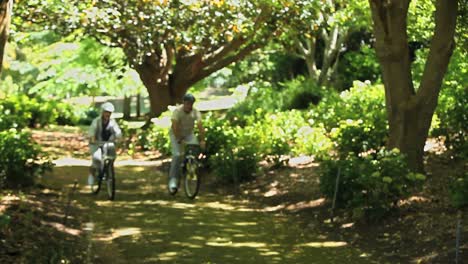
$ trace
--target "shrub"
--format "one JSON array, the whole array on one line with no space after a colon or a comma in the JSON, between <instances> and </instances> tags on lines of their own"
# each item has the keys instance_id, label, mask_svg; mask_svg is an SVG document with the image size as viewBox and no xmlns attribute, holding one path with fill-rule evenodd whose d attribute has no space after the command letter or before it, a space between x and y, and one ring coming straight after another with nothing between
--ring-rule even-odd
<instances>
[{"instance_id":1,"label":"shrub","mask_svg":"<svg viewBox=\"0 0 468 264\"><path fill-rule=\"evenodd\" d=\"M438 125L433 127L430 135L437 136L441 136L445 137L445 143L447 148L453 150L453 154L464 159L468 156L468 143L466 139L468 138L468 63L465 54L458 50L454 54L441 92L438 105L436 109L436 115L439 120Z\"/></svg>"},{"instance_id":2,"label":"shrub","mask_svg":"<svg viewBox=\"0 0 468 264\"><path fill-rule=\"evenodd\" d=\"M281 96L283 99L283 104L281 108L284 110L299 109L307 109L311 105L317 105L322 97L324 90L317 85L312 79L307 79L302 76L296 78L283 84L284 88L281 92Z\"/></svg>"},{"instance_id":3,"label":"shrub","mask_svg":"<svg viewBox=\"0 0 468 264\"><path fill-rule=\"evenodd\" d=\"M35 98L30 98L25 95L14 95L5 99L0 102L0 130L4 130L10 128L23 128L27 126L31 127L44 126L51 124L68 125L75 125L78 120L77 110L73 105L52 99L44 99L39 97Z\"/></svg>"},{"instance_id":4,"label":"shrub","mask_svg":"<svg viewBox=\"0 0 468 264\"><path fill-rule=\"evenodd\" d=\"M158 150L161 154L165 155L169 155L171 152L169 133L169 128L157 126L153 124L146 130L138 130L137 135L137 145L141 147L141 149L146 150Z\"/></svg>"},{"instance_id":5,"label":"shrub","mask_svg":"<svg viewBox=\"0 0 468 264\"><path fill-rule=\"evenodd\" d=\"M321 173L320 180L320 187L325 196L330 199L334 197L336 178L339 170L340 174L339 189L337 195L336 202L337 206L353 209L353 216L359 218L366 216L374 219L378 219L395 207L398 201L409 197L412 192L420 188L425 179L425 175L410 172L406 162L406 158L397 149L390 151L383 149L373 155L369 155L364 157L357 157L353 155L348 156L345 160L324 160L320 166Z\"/></svg>"},{"instance_id":6,"label":"shrub","mask_svg":"<svg viewBox=\"0 0 468 264\"><path fill-rule=\"evenodd\" d=\"M295 136L294 144L292 148L293 153L297 155L312 155L320 159L326 158L329 154L333 147L333 143L327 135L327 133L323 126L320 124L316 126L305 125L300 128L297 132Z\"/></svg>"},{"instance_id":7,"label":"shrub","mask_svg":"<svg viewBox=\"0 0 468 264\"><path fill-rule=\"evenodd\" d=\"M99 108L91 107L82 112L79 118L78 123L82 125L90 125L95 118L99 116L100 112Z\"/></svg>"},{"instance_id":8,"label":"shrub","mask_svg":"<svg viewBox=\"0 0 468 264\"><path fill-rule=\"evenodd\" d=\"M455 181L450 184L450 198L451 202L455 207L459 208L468 205L468 172L461 172L465 174L463 175L459 175L456 179Z\"/></svg>"},{"instance_id":9,"label":"shrub","mask_svg":"<svg viewBox=\"0 0 468 264\"><path fill-rule=\"evenodd\" d=\"M30 134L24 132L20 132L15 129L10 129L5 131L0 131L0 183L4 184L8 187L28 186L33 184L35 179L47 169L51 167L49 162L44 162L45 158L38 145L32 142Z\"/></svg>"},{"instance_id":10,"label":"shrub","mask_svg":"<svg viewBox=\"0 0 468 264\"><path fill-rule=\"evenodd\" d=\"M216 119L209 115L205 115L205 121L207 144L207 148L206 152L210 166L218 177L227 182L241 182L251 179L255 174L257 170L257 165L260 159L257 153L259 142L255 129L250 126L243 128L239 126L232 127L224 118Z\"/></svg>"},{"instance_id":11,"label":"shrub","mask_svg":"<svg viewBox=\"0 0 468 264\"><path fill-rule=\"evenodd\" d=\"M322 126L325 130L330 132L331 140L335 142L340 155L347 155L350 151L356 155L371 150L377 150L383 147L388 134L387 124L384 100L384 91L382 85L371 86L361 82L355 82L353 87L348 91L343 92L338 96L334 93L327 94L318 106L311 108L307 115L310 121L309 122L315 126Z\"/></svg>"}]
</instances>

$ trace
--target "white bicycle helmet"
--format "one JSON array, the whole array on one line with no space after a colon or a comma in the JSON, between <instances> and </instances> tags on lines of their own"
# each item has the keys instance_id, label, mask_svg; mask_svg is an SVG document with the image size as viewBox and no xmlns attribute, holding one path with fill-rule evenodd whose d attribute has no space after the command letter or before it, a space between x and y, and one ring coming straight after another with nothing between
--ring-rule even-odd
<instances>
[{"instance_id":1,"label":"white bicycle helmet","mask_svg":"<svg viewBox=\"0 0 468 264\"><path fill-rule=\"evenodd\" d=\"M111 113L115 111L115 108L113 104L109 102L105 102L107 103L102 104L101 109L102 107L102 111L111 112Z\"/></svg>"}]
</instances>

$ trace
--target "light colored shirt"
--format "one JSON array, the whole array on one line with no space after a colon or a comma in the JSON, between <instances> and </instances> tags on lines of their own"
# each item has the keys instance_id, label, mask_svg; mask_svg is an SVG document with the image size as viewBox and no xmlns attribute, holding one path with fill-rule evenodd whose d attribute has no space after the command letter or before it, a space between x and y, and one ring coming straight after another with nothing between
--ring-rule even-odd
<instances>
[{"instance_id":1,"label":"light colored shirt","mask_svg":"<svg viewBox=\"0 0 468 264\"><path fill-rule=\"evenodd\" d=\"M180 134L180 136L185 137L190 136L188 135L194 134L193 133L195 122L200 122L201 120L201 114L197 109L193 108L191 112L187 113L183 110L183 105L180 106L175 108L172 114L171 120L177 122Z\"/></svg>"},{"instance_id":2,"label":"light colored shirt","mask_svg":"<svg viewBox=\"0 0 468 264\"><path fill-rule=\"evenodd\" d=\"M102 130L104 129L108 130L111 134L109 141L113 141L118 138L122 137L122 132L115 119L110 118L109 122L105 128L103 128L102 121L102 117L100 116L93 120L89 128L88 134L90 138L94 136L97 141L103 141L102 134Z\"/></svg>"}]
</instances>

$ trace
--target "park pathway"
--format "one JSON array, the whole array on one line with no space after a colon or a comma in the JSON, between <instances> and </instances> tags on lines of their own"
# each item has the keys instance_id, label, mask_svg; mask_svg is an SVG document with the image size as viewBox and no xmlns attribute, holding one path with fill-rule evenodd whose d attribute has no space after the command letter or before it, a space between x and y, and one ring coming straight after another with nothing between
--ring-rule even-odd
<instances>
[{"instance_id":1,"label":"park pathway","mask_svg":"<svg viewBox=\"0 0 468 264\"><path fill-rule=\"evenodd\" d=\"M181 191L174 196L168 195L165 184L166 180L164 173L167 164L157 164L132 166L127 163L120 163L126 165L116 167L117 183L116 201L107 201L104 191L97 195L91 195L85 185L87 169L84 165L57 165L50 176L44 179L45 184L58 188L71 188L76 178L79 187L72 197L74 205L82 209L87 220L83 227L89 239L88 256L88 263L221 263L244 263L378 263L375 259L344 241L331 238L330 234L306 231L294 222L294 216L261 210L250 201L244 200L209 189L206 184L202 186L201 194L193 201L186 198Z\"/></svg>"}]
</instances>

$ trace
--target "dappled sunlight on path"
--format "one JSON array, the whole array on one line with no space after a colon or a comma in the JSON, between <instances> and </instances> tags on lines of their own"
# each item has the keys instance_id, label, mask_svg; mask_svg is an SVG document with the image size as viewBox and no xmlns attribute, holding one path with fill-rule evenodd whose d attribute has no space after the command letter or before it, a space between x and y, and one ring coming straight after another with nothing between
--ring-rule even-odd
<instances>
[{"instance_id":1,"label":"dappled sunlight on path","mask_svg":"<svg viewBox=\"0 0 468 264\"><path fill-rule=\"evenodd\" d=\"M186 198L181 190L174 196L168 195L166 187L166 176L160 167L127 166L123 167L116 167L117 188L115 201L108 201L104 192L94 195L90 194L86 181L87 168L82 166L64 166L54 168L53 174L43 178L43 183L60 188L70 188L75 178L79 183L79 189L74 198L74 204L86 210L89 218L86 228L90 238L90 255L91 263L376 263L367 254L347 243L320 231L305 230L295 223L294 216L286 215L276 211L272 212L253 206L250 201L240 199L230 195L221 195L203 185L199 196L193 201Z\"/></svg>"}]
</instances>

